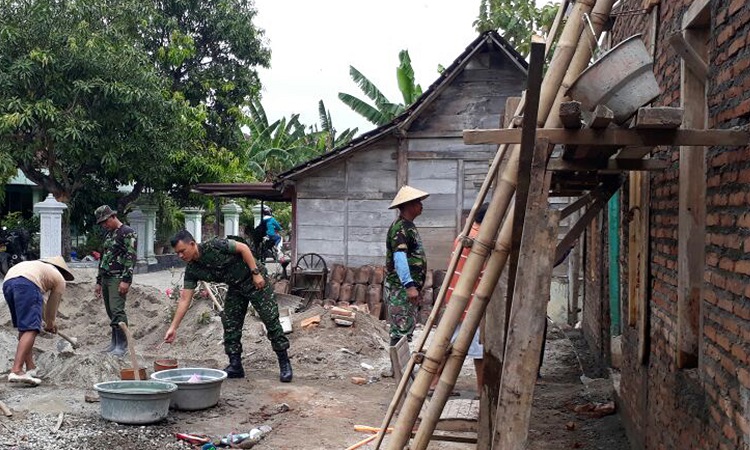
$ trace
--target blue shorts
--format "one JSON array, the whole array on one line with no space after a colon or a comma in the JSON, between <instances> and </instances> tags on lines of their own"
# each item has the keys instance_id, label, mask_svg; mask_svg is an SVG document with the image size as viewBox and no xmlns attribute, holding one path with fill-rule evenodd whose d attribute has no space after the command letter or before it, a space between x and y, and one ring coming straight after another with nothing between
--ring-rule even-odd
<instances>
[{"instance_id":1,"label":"blue shorts","mask_svg":"<svg viewBox=\"0 0 750 450\"><path fill-rule=\"evenodd\" d=\"M475 359L483 359L483 345L479 341L479 327L475 333L469 347L467 351L467 357ZM461 327L461 325L458 325L455 330L451 339L451 343L455 342Z\"/></svg>"},{"instance_id":2,"label":"blue shorts","mask_svg":"<svg viewBox=\"0 0 750 450\"><path fill-rule=\"evenodd\" d=\"M28 331L38 331L42 329L42 312L44 300L41 290L37 285L25 278L21 277L17 277L3 282L3 294L9 307L13 326L21 332Z\"/></svg>"}]
</instances>

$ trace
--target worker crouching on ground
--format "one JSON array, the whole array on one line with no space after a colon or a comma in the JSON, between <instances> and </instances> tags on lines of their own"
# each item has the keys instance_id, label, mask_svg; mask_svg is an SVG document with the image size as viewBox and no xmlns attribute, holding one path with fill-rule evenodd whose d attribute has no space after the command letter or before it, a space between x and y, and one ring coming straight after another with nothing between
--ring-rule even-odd
<instances>
[{"instance_id":1,"label":"worker crouching on ground","mask_svg":"<svg viewBox=\"0 0 750 450\"><path fill-rule=\"evenodd\" d=\"M13 365L8 376L9 383L21 383L37 387L41 382L33 358L32 352L36 337L43 325L46 332L57 333L56 318L58 307L64 293L67 281L72 281L74 278L62 257L58 256L32 261L24 261L11 267L4 278L3 293L10 310L12 324L19 332L18 343ZM44 299L45 294L49 294L46 305Z\"/></svg>"},{"instance_id":2,"label":"worker crouching on ground","mask_svg":"<svg viewBox=\"0 0 750 450\"><path fill-rule=\"evenodd\" d=\"M201 244L196 243L192 235L183 229L172 238L171 244L175 252L187 265L185 270L183 287L173 321L165 336L164 340L169 343L173 342L176 336L176 331L188 309L198 281L226 283L228 287L222 318L225 351L229 358L229 364L225 369L229 378L244 378L245 374L242 364L242 346L241 341L243 326L249 303L254 307L267 330L267 335L278 358L280 369L280 382L290 382L293 376L291 364L288 356L289 340L284 334L279 318L279 313L272 288L267 282L250 249L246 244L230 239L213 239Z\"/></svg>"}]
</instances>

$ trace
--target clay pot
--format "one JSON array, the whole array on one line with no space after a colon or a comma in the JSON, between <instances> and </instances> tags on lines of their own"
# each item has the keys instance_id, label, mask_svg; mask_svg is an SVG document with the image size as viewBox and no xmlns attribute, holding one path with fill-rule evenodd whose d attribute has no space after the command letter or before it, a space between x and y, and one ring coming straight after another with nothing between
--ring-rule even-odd
<instances>
[{"instance_id":1,"label":"clay pot","mask_svg":"<svg viewBox=\"0 0 750 450\"><path fill-rule=\"evenodd\" d=\"M133 368L124 368L120 370L121 374L121 380L135 380L135 374ZM140 367L139 370L140 380L149 380L146 372L146 367Z\"/></svg>"},{"instance_id":2,"label":"clay pot","mask_svg":"<svg viewBox=\"0 0 750 450\"><path fill-rule=\"evenodd\" d=\"M154 372L158 372L160 371L174 369L178 368L178 364L176 359L158 359L154 361Z\"/></svg>"}]
</instances>

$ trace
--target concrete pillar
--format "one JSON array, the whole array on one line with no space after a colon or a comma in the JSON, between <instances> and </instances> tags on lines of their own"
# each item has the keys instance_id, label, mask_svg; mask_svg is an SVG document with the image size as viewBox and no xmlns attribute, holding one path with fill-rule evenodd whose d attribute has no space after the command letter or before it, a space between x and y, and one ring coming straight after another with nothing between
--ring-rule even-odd
<instances>
[{"instance_id":1,"label":"concrete pillar","mask_svg":"<svg viewBox=\"0 0 750 450\"><path fill-rule=\"evenodd\" d=\"M182 208L182 210L185 216L185 229L192 234L196 242L202 242L202 214L204 213L204 209L193 207Z\"/></svg>"},{"instance_id":2,"label":"concrete pillar","mask_svg":"<svg viewBox=\"0 0 750 450\"><path fill-rule=\"evenodd\" d=\"M34 204L33 211L40 215L40 258L59 256L67 256L62 254L62 215L67 206L63 203L56 201L51 193L44 201Z\"/></svg>"},{"instance_id":3,"label":"concrete pillar","mask_svg":"<svg viewBox=\"0 0 750 450\"><path fill-rule=\"evenodd\" d=\"M143 237L145 245L146 261L147 259L148 264L157 264L158 262L155 256L154 250L156 219L156 214L158 210L158 207L154 205L141 205L139 207L145 216L146 220L145 233Z\"/></svg>"},{"instance_id":4,"label":"concrete pillar","mask_svg":"<svg viewBox=\"0 0 750 450\"><path fill-rule=\"evenodd\" d=\"M221 212L223 213L224 221L224 237L231 235L239 235L239 220L242 209L236 202L230 201L229 203L221 207Z\"/></svg>"},{"instance_id":5,"label":"concrete pillar","mask_svg":"<svg viewBox=\"0 0 750 450\"><path fill-rule=\"evenodd\" d=\"M250 208L254 218L254 222L253 226L256 227L261 223L262 218L261 207L259 203L255 205Z\"/></svg>"},{"instance_id":6,"label":"concrete pillar","mask_svg":"<svg viewBox=\"0 0 750 450\"><path fill-rule=\"evenodd\" d=\"M130 213L128 215L128 219L132 228L134 229L137 235L137 265L147 265L146 240L145 241L146 231L146 225L147 219L140 207L135 209Z\"/></svg>"}]
</instances>

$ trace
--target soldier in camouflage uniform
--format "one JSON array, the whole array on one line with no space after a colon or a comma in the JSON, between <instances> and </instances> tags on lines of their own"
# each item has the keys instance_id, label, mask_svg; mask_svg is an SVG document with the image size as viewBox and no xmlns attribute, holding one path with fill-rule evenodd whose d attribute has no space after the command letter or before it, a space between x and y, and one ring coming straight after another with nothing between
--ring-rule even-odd
<instances>
[{"instance_id":1,"label":"soldier in camouflage uniform","mask_svg":"<svg viewBox=\"0 0 750 450\"><path fill-rule=\"evenodd\" d=\"M201 244L196 243L192 235L183 229L172 238L171 244L177 254L187 265L184 276L184 285L173 321L164 338L169 343L174 341L177 329L188 308L198 281L227 283L228 287L222 319L224 330L224 345L230 364L225 369L229 378L244 378L244 371L241 360L242 350L241 337L249 302L254 308L267 329L267 335L278 358L280 370L280 381L289 383L292 379L292 367L288 356L289 340L285 335L279 320L279 313L272 288L265 278L265 268L258 265L249 247L243 242L233 239L213 239Z\"/></svg>"},{"instance_id":2,"label":"soldier in camouflage uniform","mask_svg":"<svg viewBox=\"0 0 750 450\"><path fill-rule=\"evenodd\" d=\"M403 335L410 341L417 320L419 293L424 284L426 271L426 258L420 235L413 221L422 211L422 200L428 197L428 193L405 185L399 191L388 209L399 208L399 216L389 228L386 243L386 272L385 294L390 322L390 345L395 345Z\"/></svg>"},{"instance_id":3,"label":"soldier in camouflage uniform","mask_svg":"<svg viewBox=\"0 0 750 450\"><path fill-rule=\"evenodd\" d=\"M120 221L117 216L117 211L112 210L108 205L103 205L95 210L96 222L107 230L105 238L97 275L95 293L98 298L103 296L105 308L110 321L112 332L110 345L103 351L120 357L127 352L127 338L119 326L119 322L128 323L125 307L126 296L132 281L137 255L136 249L137 237L134 230Z\"/></svg>"}]
</instances>

